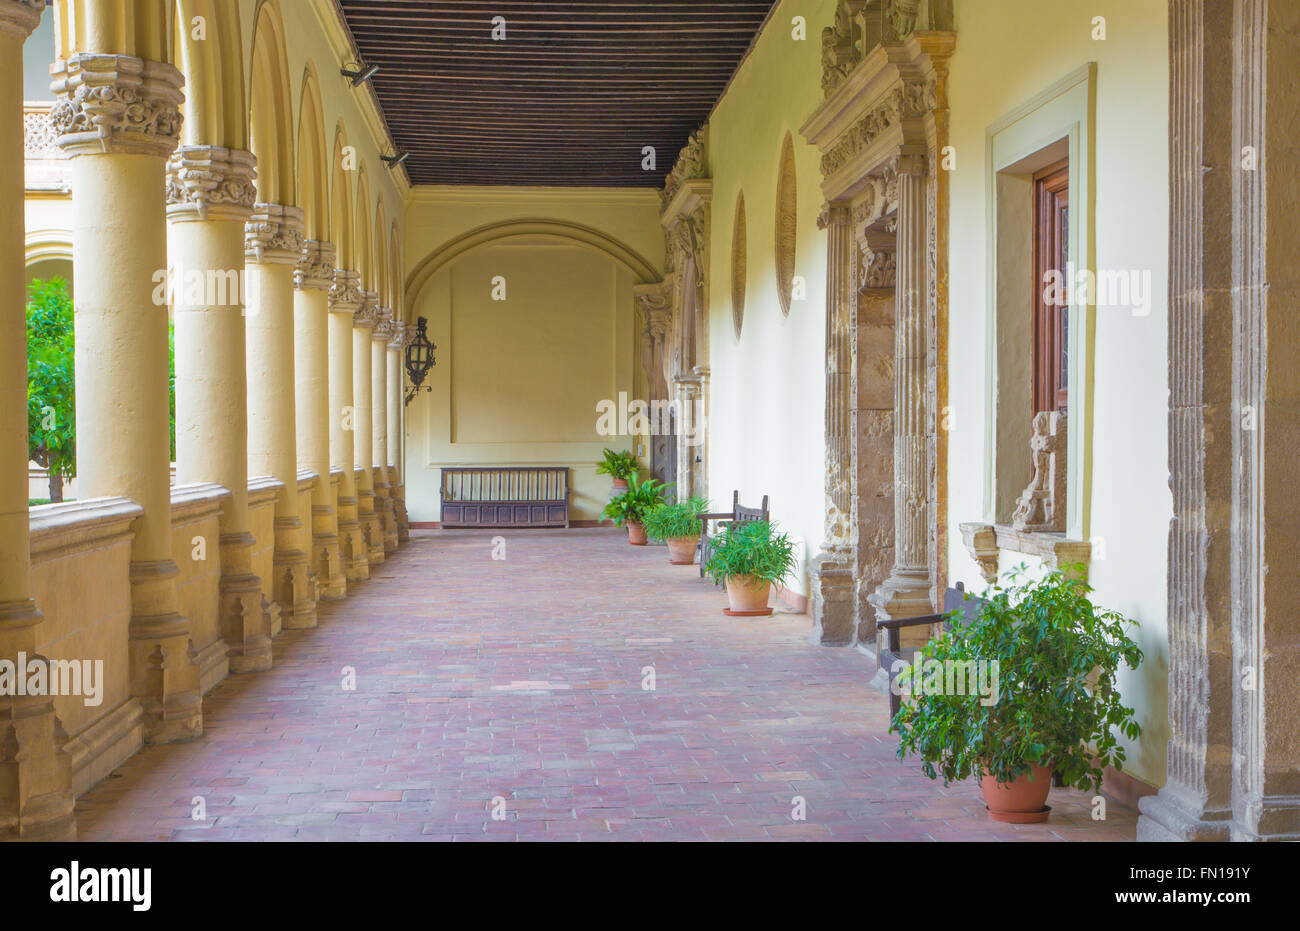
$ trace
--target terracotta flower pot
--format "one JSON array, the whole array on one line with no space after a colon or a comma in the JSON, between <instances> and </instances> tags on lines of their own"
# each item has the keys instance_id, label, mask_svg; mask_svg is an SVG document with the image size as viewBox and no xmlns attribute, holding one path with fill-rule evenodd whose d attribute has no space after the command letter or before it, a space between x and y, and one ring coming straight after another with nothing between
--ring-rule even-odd
<instances>
[{"instance_id":1,"label":"terracotta flower pot","mask_svg":"<svg viewBox=\"0 0 1300 931\"><path fill-rule=\"evenodd\" d=\"M628 483L627 479L615 478L612 480L613 490L613 496L615 497L627 491L628 487Z\"/></svg>"},{"instance_id":2,"label":"terracotta flower pot","mask_svg":"<svg viewBox=\"0 0 1300 931\"><path fill-rule=\"evenodd\" d=\"M632 545L643 546L647 545L647 537L643 524L629 521L625 525L628 532L629 543Z\"/></svg>"},{"instance_id":3,"label":"terracotta flower pot","mask_svg":"<svg viewBox=\"0 0 1300 931\"><path fill-rule=\"evenodd\" d=\"M766 611L771 587L770 582L749 576L727 576L726 585L731 611L736 613Z\"/></svg>"},{"instance_id":4,"label":"terracotta flower pot","mask_svg":"<svg viewBox=\"0 0 1300 931\"><path fill-rule=\"evenodd\" d=\"M1052 772L1051 766L1036 766L1032 772L1032 782L1029 773L1021 775L1015 782L1008 784L1000 783L986 771L981 779L980 785L991 819L998 822L1031 823L1045 821L1050 812L1046 802L1051 786Z\"/></svg>"},{"instance_id":5,"label":"terracotta flower pot","mask_svg":"<svg viewBox=\"0 0 1300 931\"><path fill-rule=\"evenodd\" d=\"M696 550L700 537L696 536L666 538L666 542L669 553L670 563L676 565L690 565L694 563Z\"/></svg>"}]
</instances>

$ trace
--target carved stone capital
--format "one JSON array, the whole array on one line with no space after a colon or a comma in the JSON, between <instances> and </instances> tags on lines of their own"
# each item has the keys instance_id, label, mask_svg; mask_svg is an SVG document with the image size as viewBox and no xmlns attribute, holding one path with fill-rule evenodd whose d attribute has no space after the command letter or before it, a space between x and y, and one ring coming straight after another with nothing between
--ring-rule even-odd
<instances>
[{"instance_id":1,"label":"carved stone capital","mask_svg":"<svg viewBox=\"0 0 1300 931\"><path fill-rule=\"evenodd\" d=\"M371 340L387 344L391 338L393 330L393 311L389 308L379 307L376 311L376 320Z\"/></svg>"},{"instance_id":2,"label":"carved stone capital","mask_svg":"<svg viewBox=\"0 0 1300 931\"><path fill-rule=\"evenodd\" d=\"M36 29L46 5L46 0L0 0L0 34L16 35L20 40L24 40Z\"/></svg>"},{"instance_id":3,"label":"carved stone capital","mask_svg":"<svg viewBox=\"0 0 1300 931\"><path fill-rule=\"evenodd\" d=\"M349 315L355 314L361 307L363 303L363 298L360 286L360 275L357 271L342 269L335 269L333 279L333 285L329 288L328 300L330 312L345 313Z\"/></svg>"},{"instance_id":4,"label":"carved stone capital","mask_svg":"<svg viewBox=\"0 0 1300 931\"><path fill-rule=\"evenodd\" d=\"M245 221L251 217L256 199L255 172L256 159L251 152L215 146L181 146L170 156L167 167L167 214L169 222L184 222L206 220L234 220Z\"/></svg>"},{"instance_id":5,"label":"carved stone capital","mask_svg":"<svg viewBox=\"0 0 1300 931\"><path fill-rule=\"evenodd\" d=\"M665 209L684 180L707 177L707 151L703 131L695 131L689 138L687 143L680 152L673 168L665 179L665 185L661 199Z\"/></svg>"},{"instance_id":6,"label":"carved stone capital","mask_svg":"<svg viewBox=\"0 0 1300 931\"><path fill-rule=\"evenodd\" d=\"M304 239L302 234L304 213L300 207L274 204L256 204L252 215L245 225L246 260L261 264L275 264L296 265L302 256Z\"/></svg>"},{"instance_id":7,"label":"carved stone capital","mask_svg":"<svg viewBox=\"0 0 1300 931\"><path fill-rule=\"evenodd\" d=\"M398 351L402 351L408 343L412 334L407 331L411 328L402 321L395 320L390 323L390 334L388 344L388 349Z\"/></svg>"},{"instance_id":8,"label":"carved stone capital","mask_svg":"<svg viewBox=\"0 0 1300 931\"><path fill-rule=\"evenodd\" d=\"M51 67L51 89L60 98L50 111L51 124L58 135L58 145L70 156L93 154L138 154L166 157L176 149L182 120L181 112L183 76L173 65L129 56L102 54L80 54L56 61Z\"/></svg>"},{"instance_id":9,"label":"carved stone capital","mask_svg":"<svg viewBox=\"0 0 1300 931\"><path fill-rule=\"evenodd\" d=\"M852 212L848 204L837 202L824 204L818 215L817 224L819 230L825 230L833 226L849 226L852 222Z\"/></svg>"},{"instance_id":10,"label":"carved stone capital","mask_svg":"<svg viewBox=\"0 0 1300 931\"><path fill-rule=\"evenodd\" d=\"M336 248L331 242L306 239L303 243L296 265L294 275L295 288L301 290L312 289L329 291L335 282L334 267L336 260Z\"/></svg>"},{"instance_id":11,"label":"carved stone capital","mask_svg":"<svg viewBox=\"0 0 1300 931\"><path fill-rule=\"evenodd\" d=\"M373 329L378 322L379 305L377 292L369 291L361 291L361 304L353 315L353 327L364 329Z\"/></svg>"}]
</instances>

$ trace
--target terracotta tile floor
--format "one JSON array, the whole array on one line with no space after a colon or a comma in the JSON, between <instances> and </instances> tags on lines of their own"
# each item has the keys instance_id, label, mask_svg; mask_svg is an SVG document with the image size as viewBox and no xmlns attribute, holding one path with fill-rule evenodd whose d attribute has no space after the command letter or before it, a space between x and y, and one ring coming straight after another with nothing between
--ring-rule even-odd
<instances>
[{"instance_id":1,"label":"terracotta tile floor","mask_svg":"<svg viewBox=\"0 0 1300 931\"><path fill-rule=\"evenodd\" d=\"M1087 840L1133 840L1137 814L1108 799L1109 820L1094 822L1084 793L1053 789L1051 819L1040 825L997 825L988 821L973 783L944 788L895 758L885 697L868 687L874 665L859 651L809 646L807 616L785 613L766 619L732 619L720 614L726 596L690 568L669 566L663 547L628 547L620 531L506 531L506 560L492 560L492 532L420 532L347 601L323 607L318 629L284 633L275 643L275 670L228 678L205 700L205 737L189 744L146 748L79 801L80 836L87 840ZM795 797L805 800L806 820L791 819ZM355 668L355 690L343 689L343 667ZM202 797L207 820L192 820L196 797ZM655 690L642 689L652 666Z\"/></svg>"}]
</instances>

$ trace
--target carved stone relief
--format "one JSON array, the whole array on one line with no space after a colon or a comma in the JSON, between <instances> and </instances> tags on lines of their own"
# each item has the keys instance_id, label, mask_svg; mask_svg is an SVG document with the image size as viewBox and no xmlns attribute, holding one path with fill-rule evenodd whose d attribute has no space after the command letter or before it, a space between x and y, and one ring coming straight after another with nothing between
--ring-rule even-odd
<instances>
[{"instance_id":1,"label":"carved stone relief","mask_svg":"<svg viewBox=\"0 0 1300 931\"><path fill-rule=\"evenodd\" d=\"M775 245L775 269L777 280L777 291L783 314L789 315L792 294L796 255L797 231L797 181L792 138L788 132L782 146L776 192Z\"/></svg>"},{"instance_id":2,"label":"carved stone relief","mask_svg":"<svg viewBox=\"0 0 1300 931\"><path fill-rule=\"evenodd\" d=\"M737 198L733 229L731 263L731 302L733 322L737 339L741 335L744 315L747 272L747 250L745 209L743 192L739 192Z\"/></svg>"}]
</instances>

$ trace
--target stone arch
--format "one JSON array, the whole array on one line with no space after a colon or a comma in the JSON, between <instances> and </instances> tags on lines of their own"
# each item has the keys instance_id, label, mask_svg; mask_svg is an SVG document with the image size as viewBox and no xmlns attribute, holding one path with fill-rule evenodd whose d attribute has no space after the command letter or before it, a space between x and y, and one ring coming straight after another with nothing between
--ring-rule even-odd
<instances>
[{"instance_id":1,"label":"stone arch","mask_svg":"<svg viewBox=\"0 0 1300 931\"><path fill-rule=\"evenodd\" d=\"M373 290L377 291L380 306L391 309L392 289L389 271L388 249L386 232L387 224L385 208L382 197L377 200L372 231L373 242L372 251L372 263L375 286Z\"/></svg>"},{"instance_id":2,"label":"stone arch","mask_svg":"<svg viewBox=\"0 0 1300 931\"><path fill-rule=\"evenodd\" d=\"M292 128L291 93L283 24L277 0L263 0L256 13L249 87L251 149L258 160L256 182L259 202L297 206L295 159Z\"/></svg>"},{"instance_id":3,"label":"stone arch","mask_svg":"<svg viewBox=\"0 0 1300 931\"><path fill-rule=\"evenodd\" d=\"M506 221L484 225L463 233L443 244L423 259L406 280L405 295L407 308L415 306L423 289L438 271L456 259L484 247L522 238L541 239L575 245L604 254L626 268L642 283L657 282L661 276L647 260L629 246L597 229L566 221L544 218L531 218Z\"/></svg>"},{"instance_id":4,"label":"stone arch","mask_svg":"<svg viewBox=\"0 0 1300 931\"><path fill-rule=\"evenodd\" d=\"M49 229L27 231L25 239L25 264L29 266L46 261L73 261L73 241L71 229Z\"/></svg>"},{"instance_id":5,"label":"stone arch","mask_svg":"<svg viewBox=\"0 0 1300 931\"><path fill-rule=\"evenodd\" d=\"M237 5L211 0L176 0L174 28L176 63L185 76L185 99L182 105L181 145L214 145L235 150L248 150L248 111L246 105L240 22ZM201 27L196 21L200 16L203 21Z\"/></svg>"},{"instance_id":6,"label":"stone arch","mask_svg":"<svg viewBox=\"0 0 1300 931\"><path fill-rule=\"evenodd\" d=\"M405 304L402 286L401 261L401 241L397 222L394 218L389 233L389 277L391 292L392 308L394 312L394 319L401 322L405 319Z\"/></svg>"},{"instance_id":7,"label":"stone arch","mask_svg":"<svg viewBox=\"0 0 1300 931\"><path fill-rule=\"evenodd\" d=\"M331 226L333 241L337 250L337 267L341 269L356 270L356 258L353 246L352 213L352 192L348 171L344 164L344 160L350 148L342 121L340 119L336 130L332 163L331 200ZM351 157L356 158L353 150Z\"/></svg>"},{"instance_id":8,"label":"stone arch","mask_svg":"<svg viewBox=\"0 0 1300 931\"><path fill-rule=\"evenodd\" d=\"M362 289L368 291L378 291L378 284L375 272L373 249L374 244L371 234L372 217L370 202L370 187L366 164L362 163L359 168L356 192L356 204L353 223L353 251L355 263L352 267L360 273Z\"/></svg>"},{"instance_id":9,"label":"stone arch","mask_svg":"<svg viewBox=\"0 0 1300 931\"><path fill-rule=\"evenodd\" d=\"M305 67L302 82L297 140L297 176L299 204L304 210L304 233L307 238L319 241L331 241L331 214L329 164L318 76L313 62L309 61Z\"/></svg>"}]
</instances>

